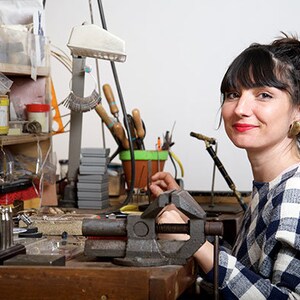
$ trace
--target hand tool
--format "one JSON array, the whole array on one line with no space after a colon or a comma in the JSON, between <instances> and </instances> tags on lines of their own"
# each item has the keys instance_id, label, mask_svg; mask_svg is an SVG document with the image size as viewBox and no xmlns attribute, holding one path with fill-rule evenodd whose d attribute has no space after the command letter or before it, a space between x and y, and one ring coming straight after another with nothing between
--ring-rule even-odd
<instances>
[{"instance_id":1,"label":"hand tool","mask_svg":"<svg viewBox=\"0 0 300 300\"><path fill-rule=\"evenodd\" d=\"M211 138L201 134L193 132L192 132L189 134L193 137L197 138L197 139L205 141L211 144L215 144L216 142L217 141L213 138Z\"/></svg>"},{"instance_id":2,"label":"hand tool","mask_svg":"<svg viewBox=\"0 0 300 300\"><path fill-rule=\"evenodd\" d=\"M101 103L99 103L95 108L95 109L97 113L101 118L106 125L110 132L112 132L112 128L114 124L114 120L111 118L110 118L105 109Z\"/></svg>"},{"instance_id":3,"label":"hand tool","mask_svg":"<svg viewBox=\"0 0 300 300\"><path fill-rule=\"evenodd\" d=\"M119 110L114 97L111 87L109 84L104 84L103 87L103 91L106 99L109 105L110 109L110 111L112 114L116 119L119 123Z\"/></svg>"},{"instance_id":4,"label":"hand tool","mask_svg":"<svg viewBox=\"0 0 300 300\"><path fill-rule=\"evenodd\" d=\"M174 144L174 142L172 142L172 134L168 131L167 130L165 135L163 135L163 141L162 150L166 150L169 152L171 161L174 166L175 170L175 179L177 179L177 169L174 161L176 161L180 168L181 172L181 177L184 177L184 170L182 162L180 160L170 149ZM172 132L174 128L175 123L173 126Z\"/></svg>"},{"instance_id":5,"label":"hand tool","mask_svg":"<svg viewBox=\"0 0 300 300\"><path fill-rule=\"evenodd\" d=\"M114 134L121 143L123 148L126 150L130 149L129 148L129 142L125 134L125 131L121 123L119 122L115 122L112 129Z\"/></svg>"},{"instance_id":6,"label":"hand tool","mask_svg":"<svg viewBox=\"0 0 300 300\"><path fill-rule=\"evenodd\" d=\"M168 132L167 130L165 135L163 135L163 141L162 150L168 150L175 144L172 141L172 137L170 136L169 131Z\"/></svg>"},{"instance_id":7,"label":"hand tool","mask_svg":"<svg viewBox=\"0 0 300 300\"><path fill-rule=\"evenodd\" d=\"M159 137L157 138L156 149L157 151L161 151L162 150L161 143L161 138Z\"/></svg>"},{"instance_id":8,"label":"hand tool","mask_svg":"<svg viewBox=\"0 0 300 300\"><path fill-rule=\"evenodd\" d=\"M128 127L128 131L130 132L132 144L133 144L133 149L136 150L140 149L141 146L140 145L137 139L137 135L136 133L135 126L133 118L130 114L127 114L126 119L127 119ZM126 124L125 119L124 117L124 124Z\"/></svg>"},{"instance_id":9,"label":"hand tool","mask_svg":"<svg viewBox=\"0 0 300 300\"><path fill-rule=\"evenodd\" d=\"M96 111L103 121L113 136L118 146L118 148L113 157L114 157L120 152L122 147L122 143L124 143L124 146L127 147L127 145L125 139L125 132L123 137L122 129L118 128L122 125L119 123L114 126L115 122L116 123L107 113L105 109L101 103L99 103L95 108ZM119 135L119 138L117 138L116 133Z\"/></svg>"},{"instance_id":10,"label":"hand tool","mask_svg":"<svg viewBox=\"0 0 300 300\"><path fill-rule=\"evenodd\" d=\"M247 206L244 202L240 192L238 192L234 183L228 174L213 148L212 148L211 144L212 144L216 143L215 139L207 137L203 135L192 132L191 131L190 136L195 137L199 139L204 140L206 147L206 149L212 158L213 160L229 187L233 192L244 212L245 210L246 212Z\"/></svg>"},{"instance_id":11,"label":"hand tool","mask_svg":"<svg viewBox=\"0 0 300 300\"><path fill-rule=\"evenodd\" d=\"M136 108L132 110L132 116L135 127L138 140L138 145L139 145L141 150L143 150L145 149L144 145L143 140L145 136L146 130L145 132L145 127L144 123L141 118L140 113L140 111Z\"/></svg>"}]
</instances>

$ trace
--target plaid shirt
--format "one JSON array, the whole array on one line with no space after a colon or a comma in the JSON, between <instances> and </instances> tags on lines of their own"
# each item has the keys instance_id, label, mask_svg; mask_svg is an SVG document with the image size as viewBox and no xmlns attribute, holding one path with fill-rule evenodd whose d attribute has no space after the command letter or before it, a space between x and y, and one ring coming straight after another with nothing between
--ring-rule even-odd
<instances>
[{"instance_id":1,"label":"plaid shirt","mask_svg":"<svg viewBox=\"0 0 300 300\"><path fill-rule=\"evenodd\" d=\"M223 299L243 299L247 300L252 299L258 300L263 299L300 299L300 165L285 172L269 183L260 183L254 182L251 203L245 214L241 229L231 255L223 247L220 251L219 272L219 285Z\"/></svg>"}]
</instances>

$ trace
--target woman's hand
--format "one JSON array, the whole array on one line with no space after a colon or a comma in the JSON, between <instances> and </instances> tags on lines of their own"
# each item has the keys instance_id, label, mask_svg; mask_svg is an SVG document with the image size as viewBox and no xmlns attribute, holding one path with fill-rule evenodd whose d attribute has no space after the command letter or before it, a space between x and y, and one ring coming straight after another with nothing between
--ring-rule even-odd
<instances>
[{"instance_id":1,"label":"woman's hand","mask_svg":"<svg viewBox=\"0 0 300 300\"><path fill-rule=\"evenodd\" d=\"M160 224L168 223L169 224L180 224L187 223L189 219L186 215L185 215L179 210L177 208L174 204L169 204L164 208L158 216L156 220L157 223ZM174 240L188 240L190 235L186 234L159 234L159 238L161 239Z\"/></svg>"},{"instance_id":2,"label":"woman's hand","mask_svg":"<svg viewBox=\"0 0 300 300\"><path fill-rule=\"evenodd\" d=\"M152 181L150 186L149 187L152 193L155 197L157 197L164 192L170 190L179 190L180 188L178 184L177 184L175 180L170 173L166 172L159 172L155 174L154 174L151 179Z\"/></svg>"},{"instance_id":3,"label":"woman's hand","mask_svg":"<svg viewBox=\"0 0 300 300\"><path fill-rule=\"evenodd\" d=\"M210 242L206 241L193 255L199 265L204 272L207 273L213 268L214 252L214 246ZM159 224L168 223L188 223L189 218L185 215L173 204L168 204L162 211L157 218L156 222ZM159 239L174 240L187 240L191 237L187 234L159 234Z\"/></svg>"}]
</instances>

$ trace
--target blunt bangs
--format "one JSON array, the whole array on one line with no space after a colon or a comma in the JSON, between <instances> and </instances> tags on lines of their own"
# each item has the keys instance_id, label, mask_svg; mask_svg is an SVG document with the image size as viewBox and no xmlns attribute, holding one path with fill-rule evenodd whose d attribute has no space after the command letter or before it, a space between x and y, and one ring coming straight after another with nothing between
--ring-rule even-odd
<instances>
[{"instance_id":1,"label":"blunt bangs","mask_svg":"<svg viewBox=\"0 0 300 300\"><path fill-rule=\"evenodd\" d=\"M288 84L286 84L279 79L281 73L280 68L277 64L277 60L273 58L273 56L266 46L256 45L252 45L241 53L231 64L224 77L221 84L221 92L223 95L227 92L234 91L234 90L238 91L242 89L248 89L266 86L273 87L283 90L288 90Z\"/></svg>"}]
</instances>

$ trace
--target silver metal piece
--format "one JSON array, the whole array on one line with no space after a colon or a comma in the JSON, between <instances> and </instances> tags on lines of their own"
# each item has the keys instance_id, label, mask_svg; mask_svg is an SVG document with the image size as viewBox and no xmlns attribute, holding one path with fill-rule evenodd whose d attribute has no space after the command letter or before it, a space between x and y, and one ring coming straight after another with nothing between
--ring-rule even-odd
<instances>
[{"instance_id":1,"label":"silver metal piece","mask_svg":"<svg viewBox=\"0 0 300 300\"><path fill-rule=\"evenodd\" d=\"M3 240L4 242L3 238L4 232L3 234L4 229L3 227L2 212L2 208L0 205L0 250L3 250Z\"/></svg>"},{"instance_id":2,"label":"silver metal piece","mask_svg":"<svg viewBox=\"0 0 300 300\"><path fill-rule=\"evenodd\" d=\"M85 112L89 111L93 109L101 102L101 98L97 91L94 89L90 96L85 97L81 97L77 96L72 90L70 93L67 97L63 102L64 105L68 108L73 111L80 112Z\"/></svg>"},{"instance_id":3,"label":"silver metal piece","mask_svg":"<svg viewBox=\"0 0 300 300\"><path fill-rule=\"evenodd\" d=\"M198 133L192 132L191 131L190 136L197 138L197 139L209 142L211 144L215 144L216 142L216 140L214 138L208 137L204 135Z\"/></svg>"},{"instance_id":4,"label":"silver metal piece","mask_svg":"<svg viewBox=\"0 0 300 300\"><path fill-rule=\"evenodd\" d=\"M24 213L19 215L19 219L20 219L28 226L29 226L33 223L31 219L27 214Z\"/></svg>"},{"instance_id":5,"label":"silver metal piece","mask_svg":"<svg viewBox=\"0 0 300 300\"><path fill-rule=\"evenodd\" d=\"M8 233L8 237L7 246L8 248L12 246L13 244L13 225L12 212L12 208L10 207L6 209L6 214L8 225L7 231Z\"/></svg>"},{"instance_id":6,"label":"silver metal piece","mask_svg":"<svg viewBox=\"0 0 300 300\"><path fill-rule=\"evenodd\" d=\"M4 250L6 249L7 237L6 223L5 210L3 207L1 210L1 218L2 222L1 226L2 230L2 236L1 249Z\"/></svg>"}]
</instances>

